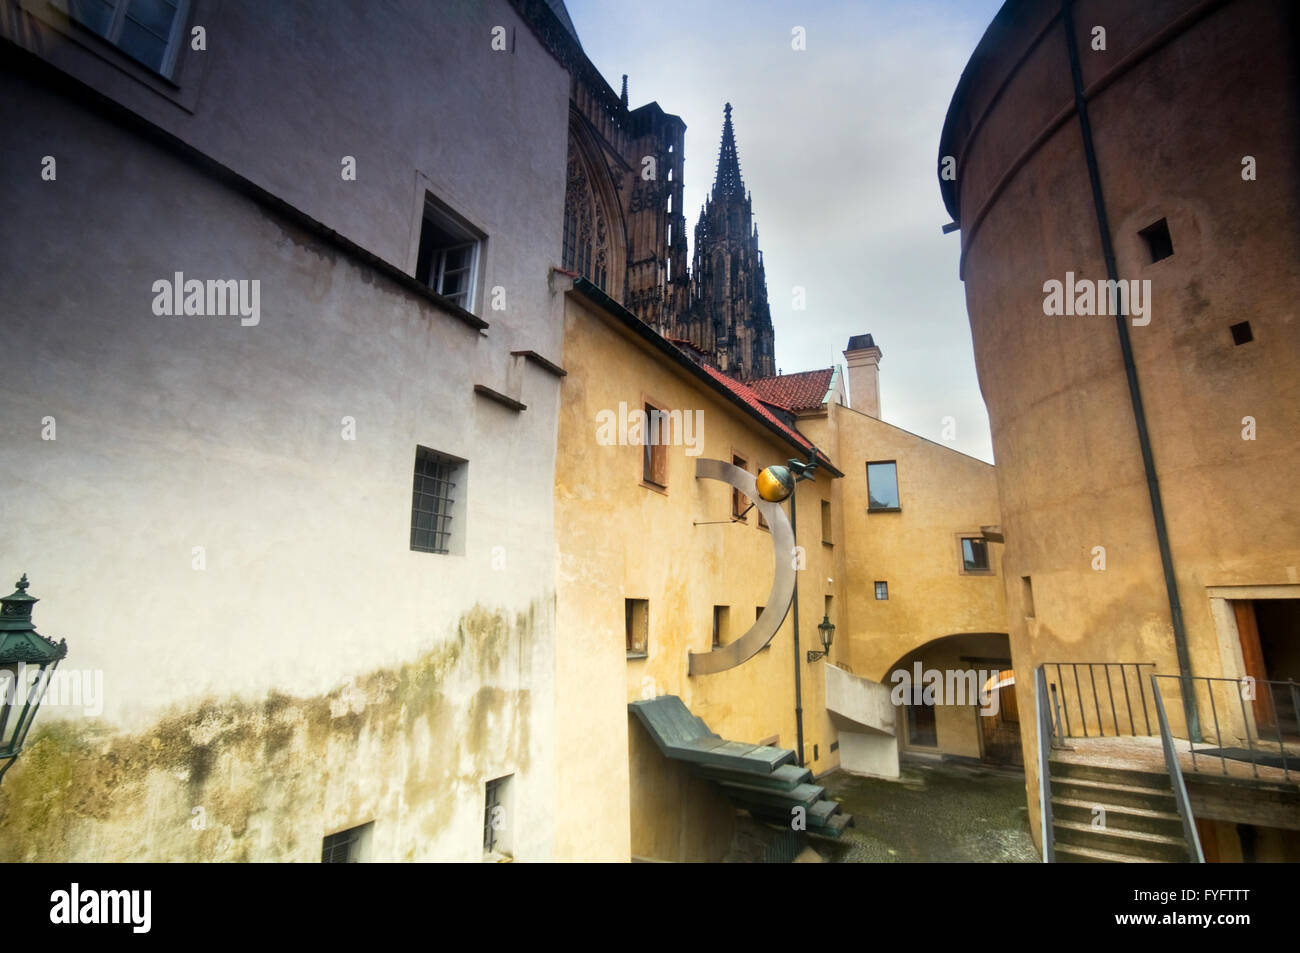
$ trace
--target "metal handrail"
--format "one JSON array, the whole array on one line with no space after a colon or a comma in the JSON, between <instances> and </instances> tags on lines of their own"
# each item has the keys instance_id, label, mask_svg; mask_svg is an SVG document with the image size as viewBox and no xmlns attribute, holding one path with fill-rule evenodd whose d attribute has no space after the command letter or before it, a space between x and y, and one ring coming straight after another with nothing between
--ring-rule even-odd
<instances>
[{"instance_id":1,"label":"metal handrail","mask_svg":"<svg viewBox=\"0 0 1300 953\"><path fill-rule=\"evenodd\" d=\"M1155 669L1155 662L1044 662L1041 666L1046 680L1049 670L1055 669L1055 678L1047 686L1052 702L1052 735L1055 746L1062 747L1068 737L1149 736L1153 733L1142 671L1143 667ZM1122 712L1118 704L1112 670L1118 670L1122 702ZM1071 704L1078 714L1078 726L1073 723L1070 713ZM1097 681L1097 668L1101 669L1103 682L1099 689ZM1107 709L1110 715L1109 732L1104 714ZM1103 689L1107 703L1105 710L1101 704ZM1130 673L1137 691L1130 691ZM1090 730L1089 721L1091 715L1097 727Z\"/></svg>"},{"instance_id":2,"label":"metal handrail","mask_svg":"<svg viewBox=\"0 0 1300 953\"><path fill-rule=\"evenodd\" d=\"M1152 679L1169 679L1177 681L1185 699L1188 689L1194 692L1197 683L1204 683L1210 704L1215 740L1213 747L1206 741L1203 749L1219 750L1217 754L1198 753L1195 742L1188 740L1194 774L1202 772L1197 758L1216 757L1221 761L1221 772L1225 777L1229 774L1227 764L1228 759L1223 738L1223 729L1212 683L1226 683L1234 686L1240 708L1240 724L1244 732L1253 775L1259 777L1259 755L1271 755L1271 739L1266 748L1263 733L1257 719L1248 712L1242 679L1222 677L1153 674ZM1300 686L1292 680L1282 681L1255 679L1256 691L1267 691L1267 711L1272 713L1276 734L1277 750L1285 781L1290 782L1292 770L1300 774L1300 756L1294 751L1288 753L1275 690L1287 692L1284 696L1290 700L1292 714L1300 720ZM1252 722L1256 728L1252 734Z\"/></svg>"},{"instance_id":3,"label":"metal handrail","mask_svg":"<svg viewBox=\"0 0 1300 953\"><path fill-rule=\"evenodd\" d=\"M1205 863L1204 856L1191 811L1183 777L1172 735L1165 712L1157 680L1158 676L1153 673L1151 678L1157 718L1166 765L1179 815L1182 821L1186 841L1193 863Z\"/></svg>"},{"instance_id":4,"label":"metal handrail","mask_svg":"<svg viewBox=\"0 0 1300 953\"><path fill-rule=\"evenodd\" d=\"M1053 736L1052 716L1046 704L1047 694L1047 682L1043 664L1035 669L1035 709L1037 721L1041 836L1044 863L1055 863L1055 848L1053 838L1053 820L1050 787L1050 753Z\"/></svg>"}]
</instances>

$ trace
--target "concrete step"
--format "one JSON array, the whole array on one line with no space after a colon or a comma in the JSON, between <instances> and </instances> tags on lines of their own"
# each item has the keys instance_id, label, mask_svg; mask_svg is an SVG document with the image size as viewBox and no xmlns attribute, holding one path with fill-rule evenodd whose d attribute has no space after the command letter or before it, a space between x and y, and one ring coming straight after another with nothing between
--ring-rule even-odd
<instances>
[{"instance_id":1,"label":"concrete step","mask_svg":"<svg viewBox=\"0 0 1300 953\"><path fill-rule=\"evenodd\" d=\"M1053 758L1050 763L1050 774L1054 778L1100 781L1127 786L1164 789L1169 787L1168 775L1163 772L1154 772L1059 760Z\"/></svg>"},{"instance_id":2,"label":"concrete step","mask_svg":"<svg viewBox=\"0 0 1300 953\"><path fill-rule=\"evenodd\" d=\"M1098 804L1094 801L1053 796L1051 803L1053 818L1057 820L1091 824L1093 820L1095 807L1100 806L1105 809L1105 823L1107 828L1164 835L1181 839L1184 835L1181 818L1176 812L1115 805Z\"/></svg>"},{"instance_id":3,"label":"concrete step","mask_svg":"<svg viewBox=\"0 0 1300 953\"><path fill-rule=\"evenodd\" d=\"M1053 799L1062 798L1086 802L1093 805L1100 805L1108 809L1115 807L1130 807L1159 812L1176 814L1177 808L1167 780L1163 788L1117 784L1094 780L1070 778L1059 778L1052 776L1051 781L1051 794Z\"/></svg>"},{"instance_id":4,"label":"concrete step","mask_svg":"<svg viewBox=\"0 0 1300 953\"><path fill-rule=\"evenodd\" d=\"M1057 863L1147 863L1156 862L1142 857L1092 848L1069 845L1056 846L1055 857Z\"/></svg>"},{"instance_id":5,"label":"concrete step","mask_svg":"<svg viewBox=\"0 0 1300 953\"><path fill-rule=\"evenodd\" d=\"M1155 862L1186 862L1188 858L1187 848L1182 836L1176 837L1110 828L1102 829L1094 828L1088 823L1065 821L1054 821L1053 827L1054 839L1058 852L1063 847L1078 847L1110 853L1131 856Z\"/></svg>"}]
</instances>

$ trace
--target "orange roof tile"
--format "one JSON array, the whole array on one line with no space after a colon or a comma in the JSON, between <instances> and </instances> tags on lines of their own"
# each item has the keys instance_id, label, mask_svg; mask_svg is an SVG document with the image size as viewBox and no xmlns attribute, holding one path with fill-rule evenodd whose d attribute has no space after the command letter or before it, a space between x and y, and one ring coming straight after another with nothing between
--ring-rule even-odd
<instances>
[{"instance_id":1,"label":"orange roof tile","mask_svg":"<svg viewBox=\"0 0 1300 953\"><path fill-rule=\"evenodd\" d=\"M833 367L816 370L754 379L745 382L764 401L795 412L820 408L829 389L833 375Z\"/></svg>"}]
</instances>

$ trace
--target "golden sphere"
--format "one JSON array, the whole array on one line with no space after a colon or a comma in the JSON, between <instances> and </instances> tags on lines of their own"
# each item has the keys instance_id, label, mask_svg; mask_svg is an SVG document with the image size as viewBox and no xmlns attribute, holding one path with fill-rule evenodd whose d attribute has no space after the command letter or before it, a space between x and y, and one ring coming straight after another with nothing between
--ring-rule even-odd
<instances>
[{"instance_id":1,"label":"golden sphere","mask_svg":"<svg viewBox=\"0 0 1300 953\"><path fill-rule=\"evenodd\" d=\"M768 502L778 503L787 499L794 490L794 480L790 471L787 467L779 465L765 467L756 478L757 489L761 498Z\"/></svg>"}]
</instances>

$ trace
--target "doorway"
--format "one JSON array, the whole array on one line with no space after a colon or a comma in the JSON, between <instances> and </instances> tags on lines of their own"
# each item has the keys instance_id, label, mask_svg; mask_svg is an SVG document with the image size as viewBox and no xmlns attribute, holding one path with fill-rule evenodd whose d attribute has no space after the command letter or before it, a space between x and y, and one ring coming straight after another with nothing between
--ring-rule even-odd
<instances>
[{"instance_id":1,"label":"doorway","mask_svg":"<svg viewBox=\"0 0 1300 953\"><path fill-rule=\"evenodd\" d=\"M1245 673L1256 680L1255 698L1252 703L1257 727L1262 737L1300 737L1300 714L1298 701L1300 678L1300 599L1234 600L1232 604L1241 646Z\"/></svg>"}]
</instances>

